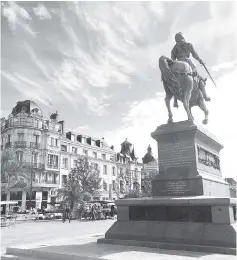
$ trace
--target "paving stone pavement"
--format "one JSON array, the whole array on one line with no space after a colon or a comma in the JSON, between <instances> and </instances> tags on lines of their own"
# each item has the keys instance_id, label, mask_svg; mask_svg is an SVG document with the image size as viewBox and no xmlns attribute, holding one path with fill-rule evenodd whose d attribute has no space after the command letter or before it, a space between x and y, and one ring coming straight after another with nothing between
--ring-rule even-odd
<instances>
[{"instance_id":1,"label":"paving stone pavement","mask_svg":"<svg viewBox=\"0 0 237 260\"><path fill-rule=\"evenodd\" d=\"M169 260L175 257L175 260L193 260L197 259L202 260L233 260L237 257L229 255L209 254L197 252L176 251L170 250L165 250L131 246L112 245L104 244L97 244L96 240L102 237L107 229L113 224L113 220L105 220L107 221L83 222L75 221L71 223L51 222L39 223L35 222L25 223L12 228L2 230L2 248L11 247L34 249L54 253L64 253L83 256L88 256L95 257L99 259L118 260L165 260Z\"/></svg>"}]
</instances>

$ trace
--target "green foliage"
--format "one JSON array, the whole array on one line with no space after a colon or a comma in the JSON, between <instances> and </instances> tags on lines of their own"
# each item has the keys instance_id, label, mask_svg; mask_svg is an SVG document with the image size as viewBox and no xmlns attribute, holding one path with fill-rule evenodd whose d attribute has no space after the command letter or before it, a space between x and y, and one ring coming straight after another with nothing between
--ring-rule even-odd
<instances>
[{"instance_id":1,"label":"green foliage","mask_svg":"<svg viewBox=\"0 0 237 260\"><path fill-rule=\"evenodd\" d=\"M142 197L142 194L139 189L132 189L134 190L130 190L124 197L125 198L137 198Z\"/></svg>"},{"instance_id":2,"label":"green foliage","mask_svg":"<svg viewBox=\"0 0 237 260\"><path fill-rule=\"evenodd\" d=\"M5 185L1 187L3 188L3 192L8 190L18 183L20 183L20 182L24 184L24 189L30 192L31 180L31 170L30 165L24 162L16 162L15 157L14 151L9 149L1 153L1 182Z\"/></svg>"},{"instance_id":3,"label":"green foliage","mask_svg":"<svg viewBox=\"0 0 237 260\"><path fill-rule=\"evenodd\" d=\"M91 201L93 197L89 192L85 192L83 195L83 201L87 201L85 202Z\"/></svg>"},{"instance_id":4,"label":"green foliage","mask_svg":"<svg viewBox=\"0 0 237 260\"><path fill-rule=\"evenodd\" d=\"M70 202L73 208L77 203L81 203L81 201L86 201L91 200L92 196L98 195L100 191L101 187L101 179L99 176L99 170L95 168L94 164L89 161L87 157L83 156L79 156L77 160L77 167L71 170L67 178L63 188L58 190L58 197L65 201Z\"/></svg>"}]
</instances>

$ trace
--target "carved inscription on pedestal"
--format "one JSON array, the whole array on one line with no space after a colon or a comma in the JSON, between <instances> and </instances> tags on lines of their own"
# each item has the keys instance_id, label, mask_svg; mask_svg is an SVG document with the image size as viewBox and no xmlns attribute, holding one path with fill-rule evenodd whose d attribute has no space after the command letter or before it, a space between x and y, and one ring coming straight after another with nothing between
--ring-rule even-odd
<instances>
[{"instance_id":1,"label":"carved inscription on pedestal","mask_svg":"<svg viewBox=\"0 0 237 260\"><path fill-rule=\"evenodd\" d=\"M188 181L186 180L180 180L168 181L168 180L164 183L163 190L162 188L161 193L164 193L164 195L177 196L181 196L190 192L192 192L191 191L188 185Z\"/></svg>"},{"instance_id":2,"label":"carved inscription on pedestal","mask_svg":"<svg viewBox=\"0 0 237 260\"><path fill-rule=\"evenodd\" d=\"M189 142L173 142L175 143L160 144L159 147L159 163L161 167L165 168L190 165L194 162L195 162L194 149L194 144L193 144Z\"/></svg>"}]
</instances>

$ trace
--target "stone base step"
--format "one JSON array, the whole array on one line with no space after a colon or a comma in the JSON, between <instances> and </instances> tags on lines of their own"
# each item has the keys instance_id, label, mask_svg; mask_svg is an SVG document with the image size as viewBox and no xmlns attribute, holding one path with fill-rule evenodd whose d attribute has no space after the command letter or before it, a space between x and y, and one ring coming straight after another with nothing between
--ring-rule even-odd
<instances>
[{"instance_id":1,"label":"stone base step","mask_svg":"<svg viewBox=\"0 0 237 260\"><path fill-rule=\"evenodd\" d=\"M97 243L102 244L122 245L125 246L133 246L144 247L161 249L168 250L177 250L188 251L199 252L212 253L230 255L236 255L237 251L236 248L218 247L211 246L193 245L184 244L170 243L153 242L147 241L126 240L114 239L100 238L102 239L97 239Z\"/></svg>"},{"instance_id":2,"label":"stone base step","mask_svg":"<svg viewBox=\"0 0 237 260\"><path fill-rule=\"evenodd\" d=\"M64 252L66 253L58 253L42 251L34 249L27 249L11 248L7 248L6 251L6 255L2 256L1 260L2 259L9 260L9 259L18 260L104 260L106 259L101 258L85 256L71 254Z\"/></svg>"},{"instance_id":3,"label":"stone base step","mask_svg":"<svg viewBox=\"0 0 237 260\"><path fill-rule=\"evenodd\" d=\"M2 255L1 258L1 260L49 260L44 258L37 258L33 257L35 258L23 256L9 255Z\"/></svg>"}]
</instances>

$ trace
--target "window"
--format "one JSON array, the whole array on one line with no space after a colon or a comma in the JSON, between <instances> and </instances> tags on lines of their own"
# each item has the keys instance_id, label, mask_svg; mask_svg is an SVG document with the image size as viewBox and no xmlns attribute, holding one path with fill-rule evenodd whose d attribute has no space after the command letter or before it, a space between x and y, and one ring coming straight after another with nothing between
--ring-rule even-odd
<instances>
[{"instance_id":1,"label":"window","mask_svg":"<svg viewBox=\"0 0 237 260\"><path fill-rule=\"evenodd\" d=\"M23 151L17 151L16 154L16 161L19 163L23 162Z\"/></svg>"},{"instance_id":2,"label":"window","mask_svg":"<svg viewBox=\"0 0 237 260\"><path fill-rule=\"evenodd\" d=\"M93 152L93 157L96 158L97 158L97 152Z\"/></svg>"},{"instance_id":3,"label":"window","mask_svg":"<svg viewBox=\"0 0 237 260\"><path fill-rule=\"evenodd\" d=\"M48 167L51 168L58 168L58 155L54 155L48 154Z\"/></svg>"},{"instance_id":4,"label":"window","mask_svg":"<svg viewBox=\"0 0 237 260\"><path fill-rule=\"evenodd\" d=\"M9 144L11 141L11 135L9 133L7 141Z\"/></svg>"},{"instance_id":5,"label":"window","mask_svg":"<svg viewBox=\"0 0 237 260\"><path fill-rule=\"evenodd\" d=\"M137 180L138 176L138 170L139 169L135 168L134 172L134 176Z\"/></svg>"},{"instance_id":6,"label":"window","mask_svg":"<svg viewBox=\"0 0 237 260\"><path fill-rule=\"evenodd\" d=\"M51 137L50 140L50 145L53 146L54 144L54 138Z\"/></svg>"},{"instance_id":7,"label":"window","mask_svg":"<svg viewBox=\"0 0 237 260\"><path fill-rule=\"evenodd\" d=\"M39 142L39 135L35 135L34 133L33 138L35 143L38 144Z\"/></svg>"},{"instance_id":8,"label":"window","mask_svg":"<svg viewBox=\"0 0 237 260\"><path fill-rule=\"evenodd\" d=\"M103 187L104 191L107 191L107 184L104 180L103 182Z\"/></svg>"},{"instance_id":9,"label":"window","mask_svg":"<svg viewBox=\"0 0 237 260\"><path fill-rule=\"evenodd\" d=\"M72 148L72 153L77 154L77 148L73 147Z\"/></svg>"},{"instance_id":10,"label":"window","mask_svg":"<svg viewBox=\"0 0 237 260\"><path fill-rule=\"evenodd\" d=\"M61 145L61 151L65 151L66 153L67 149L67 146L65 145Z\"/></svg>"},{"instance_id":11,"label":"window","mask_svg":"<svg viewBox=\"0 0 237 260\"><path fill-rule=\"evenodd\" d=\"M63 163L62 168L67 169L68 167L68 158L63 158Z\"/></svg>"},{"instance_id":12,"label":"window","mask_svg":"<svg viewBox=\"0 0 237 260\"><path fill-rule=\"evenodd\" d=\"M112 175L115 176L115 167L112 167Z\"/></svg>"},{"instance_id":13,"label":"window","mask_svg":"<svg viewBox=\"0 0 237 260\"><path fill-rule=\"evenodd\" d=\"M17 135L18 137L18 141L24 141L24 133L19 133Z\"/></svg>"},{"instance_id":14,"label":"window","mask_svg":"<svg viewBox=\"0 0 237 260\"><path fill-rule=\"evenodd\" d=\"M55 139L55 146L57 146L58 148L59 144L59 140L57 139Z\"/></svg>"},{"instance_id":15,"label":"window","mask_svg":"<svg viewBox=\"0 0 237 260\"><path fill-rule=\"evenodd\" d=\"M115 190L116 188L116 184L115 180L112 180L112 189Z\"/></svg>"},{"instance_id":16,"label":"window","mask_svg":"<svg viewBox=\"0 0 237 260\"><path fill-rule=\"evenodd\" d=\"M103 168L103 174L106 175L107 175L107 165L104 165Z\"/></svg>"},{"instance_id":17,"label":"window","mask_svg":"<svg viewBox=\"0 0 237 260\"><path fill-rule=\"evenodd\" d=\"M105 160L106 160L106 155L104 154L102 154L102 159Z\"/></svg>"},{"instance_id":18,"label":"window","mask_svg":"<svg viewBox=\"0 0 237 260\"><path fill-rule=\"evenodd\" d=\"M77 160L74 160L73 163L74 168L78 167L77 166Z\"/></svg>"},{"instance_id":19,"label":"window","mask_svg":"<svg viewBox=\"0 0 237 260\"><path fill-rule=\"evenodd\" d=\"M87 156L88 156L88 151L84 149L83 150L83 154Z\"/></svg>"},{"instance_id":20,"label":"window","mask_svg":"<svg viewBox=\"0 0 237 260\"><path fill-rule=\"evenodd\" d=\"M35 164L33 165L37 164L38 154L39 153L33 153L32 156L32 164Z\"/></svg>"},{"instance_id":21,"label":"window","mask_svg":"<svg viewBox=\"0 0 237 260\"><path fill-rule=\"evenodd\" d=\"M94 166L97 171L98 169L98 164L96 163L94 163Z\"/></svg>"},{"instance_id":22,"label":"window","mask_svg":"<svg viewBox=\"0 0 237 260\"><path fill-rule=\"evenodd\" d=\"M129 185L129 181L127 179L126 183L127 187Z\"/></svg>"}]
</instances>

